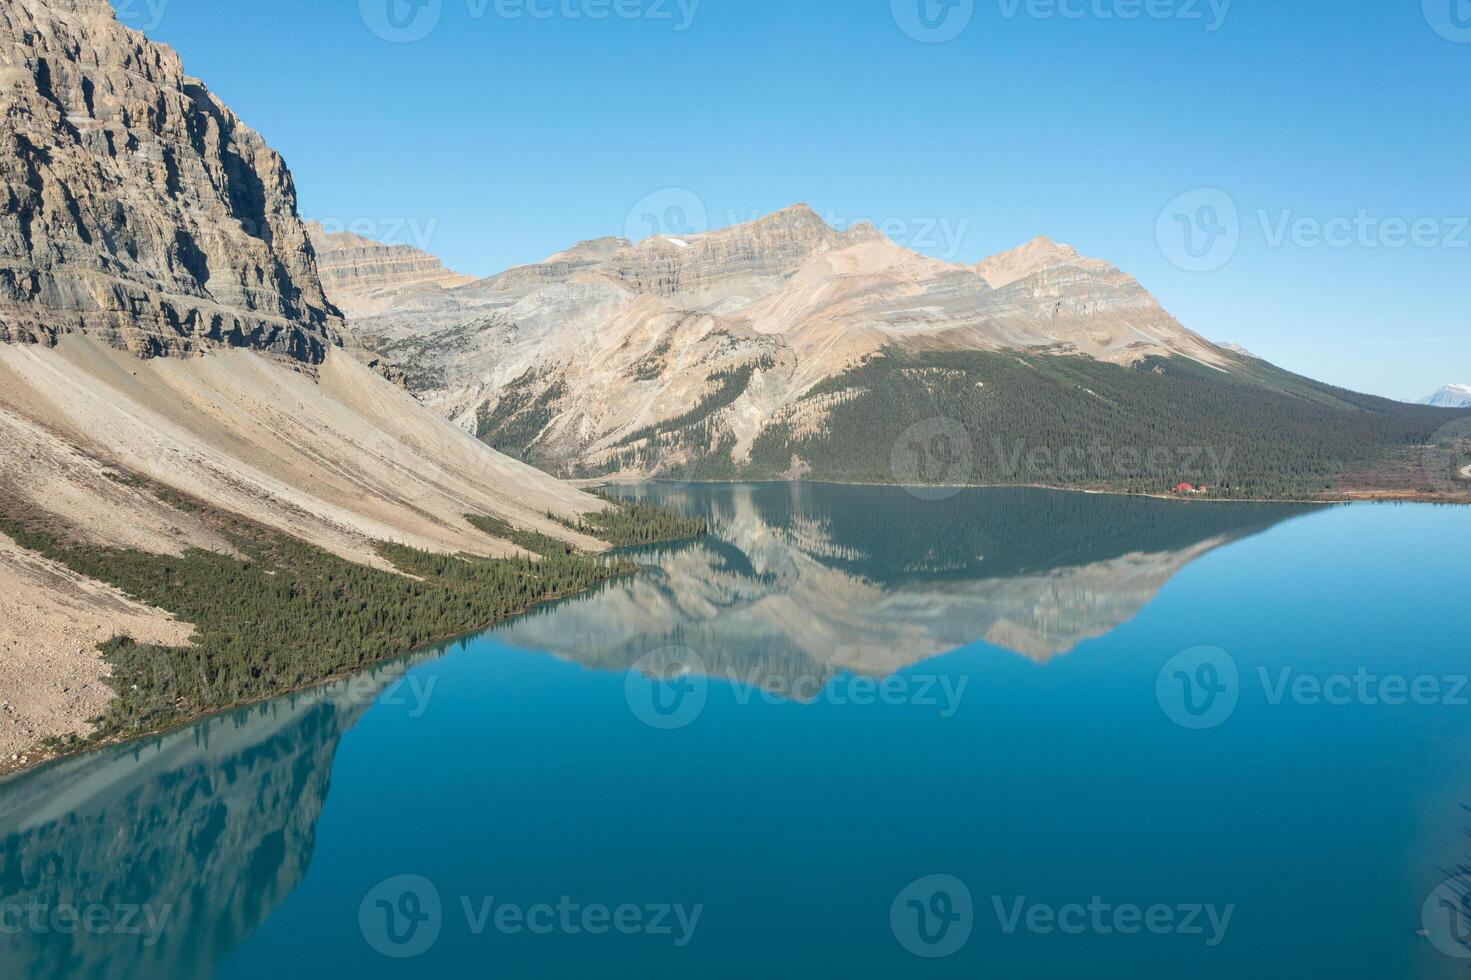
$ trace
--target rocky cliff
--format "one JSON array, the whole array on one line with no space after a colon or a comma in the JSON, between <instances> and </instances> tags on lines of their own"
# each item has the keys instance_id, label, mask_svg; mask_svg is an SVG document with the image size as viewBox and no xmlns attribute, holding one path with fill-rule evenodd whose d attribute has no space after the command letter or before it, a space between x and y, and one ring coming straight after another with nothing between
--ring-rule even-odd
<instances>
[{"instance_id":1,"label":"rocky cliff","mask_svg":"<svg viewBox=\"0 0 1471 980\"><path fill-rule=\"evenodd\" d=\"M319 222L309 222L307 230L316 253L318 269L324 290L335 306L351 319L371 315L410 291L433 291L465 284L475 280L446 269L435 256L413 246L384 244L347 231L327 231Z\"/></svg>"},{"instance_id":2,"label":"rocky cliff","mask_svg":"<svg viewBox=\"0 0 1471 980\"><path fill-rule=\"evenodd\" d=\"M103 474L130 471L317 542L353 560L376 560L376 541L391 539L439 551L486 550L487 540L464 521L464 513L498 513L519 521L598 508L599 502L488 450L370 374L341 348L342 317L324 295L307 229L298 216L293 181L283 159L183 68L176 53L119 24L106 0L0 0L0 183L0 338L24 343L0 344L0 487L8 499L47 512L95 540L164 551L222 545L140 498L126 503L129 487ZM156 357L207 351L210 357Z\"/></svg>"},{"instance_id":3,"label":"rocky cliff","mask_svg":"<svg viewBox=\"0 0 1471 980\"><path fill-rule=\"evenodd\" d=\"M87 543L174 554L196 548L229 553L233 546L163 487L295 536L355 562L381 565L384 540L444 553L517 554L516 546L477 530L465 515L487 515L594 549L600 545L557 522L605 507L601 501L491 450L370 371L342 341L343 318L326 298L285 162L198 81L185 75L176 53L120 25L106 0L0 0L0 512L26 526L41 525ZM0 674L0 702L27 698L24 710L0 711L1 771L43 737L85 733L107 697L106 666L93 644L118 634L182 643L193 630L77 576L68 576L0 538L0 584L11 620L0 645L25 647Z\"/></svg>"},{"instance_id":4,"label":"rocky cliff","mask_svg":"<svg viewBox=\"0 0 1471 980\"><path fill-rule=\"evenodd\" d=\"M806 205L797 205L755 222L684 238L656 236L611 255L602 268L606 275L634 291L666 297L704 294L734 288L748 296L789 279L811 255L847 245L849 237L834 230Z\"/></svg>"},{"instance_id":5,"label":"rocky cliff","mask_svg":"<svg viewBox=\"0 0 1471 980\"><path fill-rule=\"evenodd\" d=\"M1025 330L1041 327L1046 333L1072 349L1105 360L1130 364L1147 355L1169 352L1219 367L1225 363L1221 349L1183 327L1134 277L1101 260L1085 257L1072 247L1041 236L1017 248L985 260L973 268L994 290L984 303L987 324L992 331L1007 324Z\"/></svg>"},{"instance_id":6,"label":"rocky cliff","mask_svg":"<svg viewBox=\"0 0 1471 980\"><path fill-rule=\"evenodd\" d=\"M143 356L178 354L225 346L254 348L315 365L337 341L342 321L321 290L305 228L298 217L294 184L282 159L199 81L187 76L175 51L119 24L106 0L5 0L0 5L0 200L0 340L53 344L66 332L90 333Z\"/></svg>"}]
</instances>

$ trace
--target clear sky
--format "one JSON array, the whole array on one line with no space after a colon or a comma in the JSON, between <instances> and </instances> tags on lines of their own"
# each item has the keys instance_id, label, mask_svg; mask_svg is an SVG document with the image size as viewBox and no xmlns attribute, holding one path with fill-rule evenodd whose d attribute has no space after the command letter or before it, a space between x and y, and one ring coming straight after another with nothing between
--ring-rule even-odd
<instances>
[{"instance_id":1,"label":"clear sky","mask_svg":"<svg viewBox=\"0 0 1471 980\"><path fill-rule=\"evenodd\" d=\"M1420 397L1448 382L1471 382L1471 2L1449 0L260 0L113 0L123 21L177 47L187 65L284 154L295 175L304 215L386 240L428 247L460 272L486 275L601 235L648 234L642 215L660 215L666 232L716 227L803 201L840 226L863 218L883 224L899 242L948 260L973 262L1042 233L1130 271L1189 327L1325 381L1396 397Z\"/></svg>"}]
</instances>

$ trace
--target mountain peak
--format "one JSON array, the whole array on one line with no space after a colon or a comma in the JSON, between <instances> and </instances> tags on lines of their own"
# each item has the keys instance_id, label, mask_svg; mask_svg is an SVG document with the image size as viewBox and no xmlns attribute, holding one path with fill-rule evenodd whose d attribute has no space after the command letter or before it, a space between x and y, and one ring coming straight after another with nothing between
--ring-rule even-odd
<instances>
[{"instance_id":1,"label":"mountain peak","mask_svg":"<svg viewBox=\"0 0 1471 980\"><path fill-rule=\"evenodd\" d=\"M1437 407L1460 408L1471 407L1471 384L1464 384L1452 383L1446 385L1434 394L1422 400L1421 404Z\"/></svg>"},{"instance_id":2,"label":"mountain peak","mask_svg":"<svg viewBox=\"0 0 1471 980\"><path fill-rule=\"evenodd\" d=\"M450 288L474 281L473 277L461 275L445 267L437 257L422 249L408 244L390 244L349 231L328 231L321 223L315 221L305 224L317 258L317 269L324 289L334 305L350 319L359 319L381 311L393 296L402 291L428 287Z\"/></svg>"},{"instance_id":3,"label":"mountain peak","mask_svg":"<svg viewBox=\"0 0 1471 980\"><path fill-rule=\"evenodd\" d=\"M633 247L632 243L627 239L614 236L606 236L598 238L580 241L571 248L552 254L535 265L541 266L556 265L592 266Z\"/></svg>"},{"instance_id":4,"label":"mountain peak","mask_svg":"<svg viewBox=\"0 0 1471 980\"><path fill-rule=\"evenodd\" d=\"M1062 265L1077 263L1082 257L1073 246L1056 242L1044 235L1039 235L1022 245L984 260L973 268L996 290L1039 272Z\"/></svg>"},{"instance_id":5,"label":"mountain peak","mask_svg":"<svg viewBox=\"0 0 1471 980\"><path fill-rule=\"evenodd\" d=\"M786 228L820 229L829 233L835 233L831 226L813 209L805 203L797 203L762 216L743 224L730 226L720 231L727 232L739 232L745 229Z\"/></svg>"},{"instance_id":6,"label":"mountain peak","mask_svg":"<svg viewBox=\"0 0 1471 980\"><path fill-rule=\"evenodd\" d=\"M609 276L635 291L667 296L688 292L718 291L732 283L755 279L785 279L791 276L811 254L840 247L845 239L805 204L796 204L746 222L687 236L657 235L609 258L602 268Z\"/></svg>"}]
</instances>

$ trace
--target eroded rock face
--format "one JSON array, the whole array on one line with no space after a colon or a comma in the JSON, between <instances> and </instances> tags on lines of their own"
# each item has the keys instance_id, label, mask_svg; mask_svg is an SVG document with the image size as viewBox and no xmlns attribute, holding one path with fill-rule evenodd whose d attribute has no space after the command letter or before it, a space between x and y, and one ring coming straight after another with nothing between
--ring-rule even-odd
<instances>
[{"instance_id":1,"label":"eroded rock face","mask_svg":"<svg viewBox=\"0 0 1471 980\"><path fill-rule=\"evenodd\" d=\"M830 227L806 205L796 205L761 220L684 239L660 236L652 237L611 257L603 266L606 276L636 292L671 297L683 294L700 294L741 283L748 293L767 285L774 287L787 280L812 254L840 247L848 238Z\"/></svg>"},{"instance_id":2,"label":"eroded rock face","mask_svg":"<svg viewBox=\"0 0 1471 980\"><path fill-rule=\"evenodd\" d=\"M222 346L251 347L315 365L339 339L342 319L323 294L305 229L298 216L294 183L282 159L199 81L187 76L175 51L119 24L106 0L0 0L0 266L0 340L53 344L60 333L85 331L143 356L180 354Z\"/></svg>"},{"instance_id":3,"label":"eroded rock face","mask_svg":"<svg viewBox=\"0 0 1471 980\"><path fill-rule=\"evenodd\" d=\"M985 307L989 329L1008 326L1026 329L1042 323L1050 336L1075 350L1105 360L1128 364L1150 354L1175 353L1209 364L1222 365L1219 349L1183 327L1136 279L1106 262L1081 255L1073 247L1041 237L977 264L974 269L993 289Z\"/></svg>"},{"instance_id":4,"label":"eroded rock face","mask_svg":"<svg viewBox=\"0 0 1471 980\"><path fill-rule=\"evenodd\" d=\"M328 231L320 223L310 222L306 226L317 257L318 268L324 290L333 303L349 318L371 315L410 291L421 290L428 293L472 282L474 277L464 276L445 268L437 257L410 245L381 243L347 231Z\"/></svg>"}]
</instances>

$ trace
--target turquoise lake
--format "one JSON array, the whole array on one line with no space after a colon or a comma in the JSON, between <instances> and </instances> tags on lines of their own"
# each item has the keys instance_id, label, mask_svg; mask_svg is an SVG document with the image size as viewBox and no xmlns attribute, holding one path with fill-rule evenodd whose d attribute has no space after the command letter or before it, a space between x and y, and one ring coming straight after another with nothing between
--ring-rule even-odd
<instances>
[{"instance_id":1,"label":"turquoise lake","mask_svg":"<svg viewBox=\"0 0 1471 980\"><path fill-rule=\"evenodd\" d=\"M226 714L161 737L64 761L0 784L0 978L506 977L511 978L1021 978L1460 977L1471 967L1471 905L1462 875L1471 853L1471 603L1467 596L1471 509L1417 505L1310 506L1188 502L1023 490L968 490L934 501L895 487L655 484L620 490L710 518L708 539L635 553L645 571L485 633L318 690Z\"/></svg>"}]
</instances>

